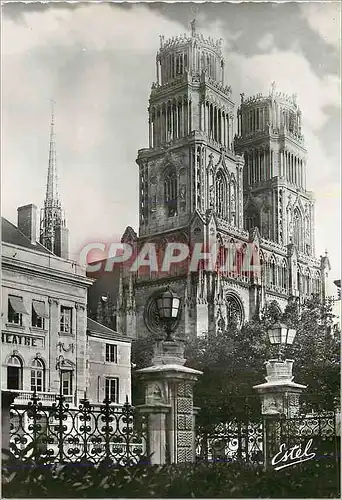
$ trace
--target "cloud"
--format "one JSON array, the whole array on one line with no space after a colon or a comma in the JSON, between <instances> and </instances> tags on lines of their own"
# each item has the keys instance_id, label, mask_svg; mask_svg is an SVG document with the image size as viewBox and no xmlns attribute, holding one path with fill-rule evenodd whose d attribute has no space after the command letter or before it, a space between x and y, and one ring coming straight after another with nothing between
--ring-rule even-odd
<instances>
[{"instance_id":1,"label":"cloud","mask_svg":"<svg viewBox=\"0 0 342 500\"><path fill-rule=\"evenodd\" d=\"M340 90L340 81L336 74L325 74L319 77L303 53L292 45L291 50L280 50L275 46L268 52L264 54L248 55L230 51L225 52L226 67L230 68L229 75L229 82L232 86L235 97L235 102L238 102L238 93L243 92L248 96L261 92L267 95L272 81L276 81L278 91L298 95L298 103L303 113L303 126L306 146L308 151L307 170L307 181L308 189L314 191L316 202L316 255L324 254L325 248L329 249L334 272L340 273L340 232L336 230L337 225L336 221L340 208L341 193L339 188L340 170L340 164L339 157L330 154L330 148L320 138L320 132L327 122L331 108L340 109L341 105ZM214 36L221 37L222 33L218 31L214 32L215 26L209 25L206 30Z\"/></svg>"},{"instance_id":2,"label":"cloud","mask_svg":"<svg viewBox=\"0 0 342 500\"><path fill-rule=\"evenodd\" d=\"M123 232L126 225L138 225L138 168L135 163L137 151L148 144L147 110L150 87L155 75L155 57L159 44L159 33L167 38L184 32L184 26L143 5L133 5L130 9L98 3L74 8L51 8L41 12L25 12L18 23L4 17L2 26L3 104L3 214L15 222L17 205L33 202L41 205L45 190L50 106L49 101L52 96L56 101L56 136L62 200L65 207L74 252L83 241L112 238ZM206 35L225 39L226 79L232 86L236 103L240 91L248 95L260 92L268 93L271 81L275 80L280 91L298 94L298 102L303 111L304 131L309 152L308 183L314 189L324 187L318 195L316 217L319 238L338 255L334 217L339 195L327 197L326 193L333 193L333 180L338 177L339 163L334 156L330 156L319 135L329 116L329 109L340 107L339 81L335 74L318 75L299 49L279 50L273 43L272 34L267 32L259 42L267 53L253 55L241 54L239 44L240 32L235 34L226 29L222 18L211 25L204 18L197 28Z\"/></svg>"},{"instance_id":3,"label":"cloud","mask_svg":"<svg viewBox=\"0 0 342 500\"><path fill-rule=\"evenodd\" d=\"M302 16L307 22L311 29L321 37L323 41L337 49L340 49L341 31L341 26L340 22L341 18L341 6L340 2L308 2L300 4Z\"/></svg>"},{"instance_id":4,"label":"cloud","mask_svg":"<svg viewBox=\"0 0 342 500\"><path fill-rule=\"evenodd\" d=\"M257 45L259 49L265 51L274 45L274 35L271 33L266 33L259 41Z\"/></svg>"},{"instance_id":5,"label":"cloud","mask_svg":"<svg viewBox=\"0 0 342 500\"><path fill-rule=\"evenodd\" d=\"M156 11L150 11L144 6L134 5L134 16L131 10L119 7L115 9L105 3L100 6L83 4L75 9L68 8L66 3L65 8L51 9L47 10L43 13L27 11L22 17L22 21L18 23L8 19L3 22L3 45L2 50L3 54L22 54L30 52L37 47L42 47L48 45L74 48L78 46L90 50L100 51L111 49L142 51L147 50L156 45L156 33L163 33L166 37L173 36L175 27L178 31L184 31L184 27L168 20Z\"/></svg>"},{"instance_id":6,"label":"cloud","mask_svg":"<svg viewBox=\"0 0 342 500\"><path fill-rule=\"evenodd\" d=\"M238 86L248 95L260 92L267 94L272 81L276 81L278 90L291 95L297 93L299 104L303 112L303 117L307 125L314 130L318 130L323 127L328 115L325 110L327 106L340 107L339 78L335 75L330 74L320 77L316 74L303 54L290 51L282 51L275 48L269 53L249 57L235 53L227 53L227 60L234 68L233 73L239 76Z\"/></svg>"}]
</instances>

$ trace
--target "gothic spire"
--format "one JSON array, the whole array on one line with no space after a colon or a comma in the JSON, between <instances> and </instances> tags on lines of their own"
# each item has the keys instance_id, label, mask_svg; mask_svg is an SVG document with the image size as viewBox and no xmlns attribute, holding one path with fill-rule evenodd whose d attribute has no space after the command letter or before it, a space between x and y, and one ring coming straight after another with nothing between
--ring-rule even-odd
<instances>
[{"instance_id":1,"label":"gothic spire","mask_svg":"<svg viewBox=\"0 0 342 500\"><path fill-rule=\"evenodd\" d=\"M59 205L58 183L57 174L56 155L55 134L54 127L55 123L54 110L54 102L52 99L51 104L51 114L50 135L49 150L48 171L47 180L46 195L45 202L51 204L56 203L54 204Z\"/></svg>"},{"instance_id":2,"label":"gothic spire","mask_svg":"<svg viewBox=\"0 0 342 500\"><path fill-rule=\"evenodd\" d=\"M48 168L46 190L46 194L44 202L44 206L41 211L40 234L40 241L44 246L57 255L64 258L68 258L68 234L58 192L58 185L56 159L55 133L54 128L55 123L54 110L54 103L52 100L52 109L50 129L49 154L48 161Z\"/></svg>"}]
</instances>

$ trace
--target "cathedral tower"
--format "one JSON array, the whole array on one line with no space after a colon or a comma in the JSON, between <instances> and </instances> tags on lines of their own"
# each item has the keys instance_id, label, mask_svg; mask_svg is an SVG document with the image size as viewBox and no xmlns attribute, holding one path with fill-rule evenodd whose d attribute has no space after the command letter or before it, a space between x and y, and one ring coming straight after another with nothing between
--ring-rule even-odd
<instances>
[{"instance_id":1,"label":"cathedral tower","mask_svg":"<svg viewBox=\"0 0 342 500\"><path fill-rule=\"evenodd\" d=\"M280 310L285 309L289 296L304 297L321 291L321 264L313 256L313 197L306 191L305 168L306 155L301 129L301 115L295 100L271 91L270 96L242 99L238 114L238 128L234 123L234 106L231 88L225 84L225 64L222 53L222 40L215 41L197 32L194 20L189 34L166 40L160 37L160 47L156 57L156 82L152 84L148 110L149 146L138 151L140 216L138 234L128 226L121 242L131 245L136 255L150 242L156 250L157 268L141 267L135 272L126 268L121 270L117 308L118 331L132 337L160 333L161 328L154 299L169 285L182 298L182 308L176 333L185 338L224 329L231 321L240 324L258 314L265 303L276 300ZM189 262L185 260L165 271L161 267L167 246L171 242L184 243L191 249L198 243L206 252L215 244L219 250L215 269L209 269L204 265L189 269ZM239 133L234 139L235 128Z\"/></svg>"},{"instance_id":2,"label":"cathedral tower","mask_svg":"<svg viewBox=\"0 0 342 500\"><path fill-rule=\"evenodd\" d=\"M50 129L50 134L49 155L47 181L46 194L44 202L44 206L41 210L40 227L40 243L42 244L56 255L63 258L68 259L69 250L68 247L68 231L59 197L56 158L55 136L54 127L54 110L52 106L52 115Z\"/></svg>"},{"instance_id":3,"label":"cathedral tower","mask_svg":"<svg viewBox=\"0 0 342 500\"><path fill-rule=\"evenodd\" d=\"M306 190L306 152L302 130L302 115L297 103L296 95L288 96L277 91L273 82L269 95L264 97L260 94L246 99L241 93L241 103L237 113L238 119L238 133L235 139L235 150L244 156L245 161L244 180L244 198L245 202L244 219L245 228L258 227L262 237L284 245L295 244L298 252L314 256L314 199L312 193Z\"/></svg>"},{"instance_id":4,"label":"cathedral tower","mask_svg":"<svg viewBox=\"0 0 342 500\"><path fill-rule=\"evenodd\" d=\"M139 151L137 162L140 170L140 236L145 236L187 225L196 211L204 215L208 209L215 209L221 218L228 219L237 227L243 227L238 201L241 178L242 161L237 170L233 150L233 116L234 104L231 99L231 88L224 85L224 61L222 55L221 40L216 42L197 33L193 20L191 37L181 36L166 41L161 36L160 49L156 58L156 81L152 86L149 105L149 148ZM217 185L215 194L212 177L219 164L226 174ZM226 198L219 196L220 189Z\"/></svg>"}]
</instances>

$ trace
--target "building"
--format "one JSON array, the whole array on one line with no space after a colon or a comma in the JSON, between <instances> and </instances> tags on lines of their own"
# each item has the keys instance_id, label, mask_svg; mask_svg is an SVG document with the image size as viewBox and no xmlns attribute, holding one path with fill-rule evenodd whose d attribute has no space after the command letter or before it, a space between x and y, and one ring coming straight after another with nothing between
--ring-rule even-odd
<instances>
[{"instance_id":1,"label":"building","mask_svg":"<svg viewBox=\"0 0 342 500\"><path fill-rule=\"evenodd\" d=\"M88 317L87 336L87 363L88 367L87 396L92 403L102 403L107 396L111 401L122 405L127 399L131 403L131 341L107 327L98 323Z\"/></svg>"},{"instance_id":2,"label":"building","mask_svg":"<svg viewBox=\"0 0 342 500\"><path fill-rule=\"evenodd\" d=\"M23 404L31 398L35 390L44 403L51 404L60 391L65 397L67 402L76 406L85 396L94 404L102 403L106 397L118 405L131 398L131 365L130 358L131 344L127 338L87 317L87 290L94 281L86 276L86 270L68 259L68 233L58 192L54 132L54 118L52 118L46 196L40 224L40 243L37 239L37 207L31 204L18 208L18 221L17 226L2 218L2 347L1 390L17 393L16 402Z\"/></svg>"},{"instance_id":3,"label":"building","mask_svg":"<svg viewBox=\"0 0 342 500\"><path fill-rule=\"evenodd\" d=\"M61 389L68 402L75 404L83 397L86 388L87 306L87 290L92 281L86 277L85 271L75 263L56 256L35 240L36 230L35 222L37 208L33 205L18 208L18 228L3 218L2 220L2 390L19 391L19 400L28 400L35 389L45 401L54 401L54 395ZM24 222L30 220L30 225Z\"/></svg>"},{"instance_id":4,"label":"building","mask_svg":"<svg viewBox=\"0 0 342 500\"><path fill-rule=\"evenodd\" d=\"M123 267L118 281L107 300L114 304L118 331L130 337L158 333L161 329L155 307L155 297L169 285L180 295L183 305L177 328L178 335L188 337L223 328L233 320L240 324L258 314L266 303L275 302L283 311L290 296L302 301L313 293L325 296L327 279L330 266L327 255L317 259L314 253L314 196L306 187L306 152L302 128L302 118L296 96L287 96L276 91L274 84L268 96L242 97L236 114L231 88L225 84L225 66L221 43L199 34L193 21L190 34L166 40L162 37L156 59L156 81L152 85L148 109L149 145L138 152L140 212L139 233L128 226L121 242L131 245L137 254L146 242L154 243L162 257L169 242L181 242L191 247L198 242L206 249L217 243L223 261L233 247L236 269L222 272L201 268L190 272L187 264L175 266L170 272L130 272ZM247 269L241 265L252 247L260 262L260 272L254 272L247 261ZM102 312L100 303L102 295L99 284L95 293Z\"/></svg>"}]
</instances>

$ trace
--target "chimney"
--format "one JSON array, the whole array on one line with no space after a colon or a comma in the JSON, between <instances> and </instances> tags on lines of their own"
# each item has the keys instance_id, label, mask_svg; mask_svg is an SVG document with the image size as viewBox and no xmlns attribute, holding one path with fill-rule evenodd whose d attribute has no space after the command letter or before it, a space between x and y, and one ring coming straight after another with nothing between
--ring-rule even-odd
<instances>
[{"instance_id":1,"label":"chimney","mask_svg":"<svg viewBox=\"0 0 342 500\"><path fill-rule=\"evenodd\" d=\"M19 230L30 240L31 244L36 245L37 217L37 208L33 203L28 205L22 206L17 208L18 214L18 221L17 225Z\"/></svg>"}]
</instances>

